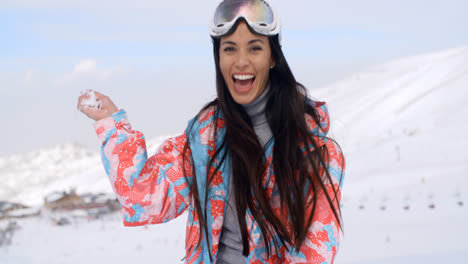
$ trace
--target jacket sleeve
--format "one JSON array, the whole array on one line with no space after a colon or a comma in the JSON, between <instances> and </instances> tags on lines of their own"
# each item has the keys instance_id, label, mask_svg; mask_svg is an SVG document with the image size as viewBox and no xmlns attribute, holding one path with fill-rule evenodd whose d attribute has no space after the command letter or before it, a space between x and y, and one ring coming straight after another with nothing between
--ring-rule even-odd
<instances>
[{"instance_id":1,"label":"jacket sleeve","mask_svg":"<svg viewBox=\"0 0 468 264\"><path fill-rule=\"evenodd\" d=\"M302 263L333 264L337 252L339 247L339 225L324 193L322 192L318 194L315 213L305 241L299 252L292 250L287 251L285 255L285 263ZM341 192L345 171L345 159L338 146L332 140L328 140L326 144L329 152L329 171L332 181L325 180L326 190L333 202L338 215L339 213L339 206L341 198ZM332 188L332 184L337 191L337 196L338 200L334 199L335 196Z\"/></svg>"},{"instance_id":2,"label":"jacket sleeve","mask_svg":"<svg viewBox=\"0 0 468 264\"><path fill-rule=\"evenodd\" d=\"M191 202L191 195L188 181L191 181L192 173L190 159L191 153L188 149L185 162L187 178L183 174L183 150L186 139L185 133L179 136L168 139L161 144L155 154L148 159L144 135L140 132L132 130L125 111L121 109L110 117L95 122L94 127L101 143L101 158L112 187L121 205L120 211L125 226L136 226L150 224L164 223L181 215Z\"/></svg>"}]
</instances>

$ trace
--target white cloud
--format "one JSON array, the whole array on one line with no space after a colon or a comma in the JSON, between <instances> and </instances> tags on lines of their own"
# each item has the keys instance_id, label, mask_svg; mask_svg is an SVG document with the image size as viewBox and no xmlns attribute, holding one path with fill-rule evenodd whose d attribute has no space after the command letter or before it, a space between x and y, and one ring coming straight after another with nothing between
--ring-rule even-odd
<instances>
[{"instance_id":1,"label":"white cloud","mask_svg":"<svg viewBox=\"0 0 468 264\"><path fill-rule=\"evenodd\" d=\"M96 60L92 59L86 59L82 61L81 61L77 64L76 64L72 73L73 74L83 74L95 72L97 69L97 64Z\"/></svg>"},{"instance_id":2,"label":"white cloud","mask_svg":"<svg viewBox=\"0 0 468 264\"><path fill-rule=\"evenodd\" d=\"M116 74L120 74L126 72L127 70L120 66L115 66L110 68L102 69L98 68L97 60L89 58L79 61L74 67L72 72L68 73L57 79L56 78L55 84L65 84L80 81L92 79L93 80L106 80Z\"/></svg>"}]
</instances>

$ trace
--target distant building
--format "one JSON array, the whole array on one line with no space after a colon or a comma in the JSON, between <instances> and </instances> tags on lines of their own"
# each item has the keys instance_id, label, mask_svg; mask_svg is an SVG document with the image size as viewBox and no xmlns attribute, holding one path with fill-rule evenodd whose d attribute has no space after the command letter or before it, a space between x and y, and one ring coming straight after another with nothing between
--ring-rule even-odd
<instances>
[{"instance_id":1,"label":"distant building","mask_svg":"<svg viewBox=\"0 0 468 264\"><path fill-rule=\"evenodd\" d=\"M44 198L44 207L49 209L56 210L56 209L71 210L78 208L85 203L81 197L77 195L74 189L73 189L68 193L64 191L62 192L55 191L51 193Z\"/></svg>"},{"instance_id":2,"label":"distant building","mask_svg":"<svg viewBox=\"0 0 468 264\"><path fill-rule=\"evenodd\" d=\"M120 209L120 204L114 195L110 195L102 193L95 194L91 193L82 194L78 196L73 188L69 193L65 192L53 192L48 195L44 198L44 207L48 209L55 210L67 211L76 210L86 210L90 216L97 217L103 214L118 210Z\"/></svg>"}]
</instances>

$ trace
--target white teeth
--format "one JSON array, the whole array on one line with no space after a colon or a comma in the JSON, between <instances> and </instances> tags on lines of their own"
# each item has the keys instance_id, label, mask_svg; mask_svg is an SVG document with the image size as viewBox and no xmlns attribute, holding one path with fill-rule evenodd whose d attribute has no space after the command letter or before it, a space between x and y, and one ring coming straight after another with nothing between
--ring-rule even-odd
<instances>
[{"instance_id":1,"label":"white teeth","mask_svg":"<svg viewBox=\"0 0 468 264\"><path fill-rule=\"evenodd\" d=\"M234 78L240 80L246 80L251 79L255 77L255 75L234 75Z\"/></svg>"}]
</instances>

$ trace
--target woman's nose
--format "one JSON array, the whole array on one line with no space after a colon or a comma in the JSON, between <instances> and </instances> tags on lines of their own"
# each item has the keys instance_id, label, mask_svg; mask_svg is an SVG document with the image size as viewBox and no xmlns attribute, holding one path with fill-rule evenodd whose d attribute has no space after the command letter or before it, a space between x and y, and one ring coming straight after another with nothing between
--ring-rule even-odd
<instances>
[{"instance_id":1,"label":"woman's nose","mask_svg":"<svg viewBox=\"0 0 468 264\"><path fill-rule=\"evenodd\" d=\"M249 63L249 59L248 54L247 54L244 52L239 52L239 53L236 60L236 67L240 69L241 70L247 67L248 67Z\"/></svg>"}]
</instances>

